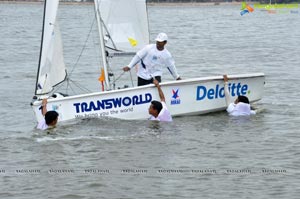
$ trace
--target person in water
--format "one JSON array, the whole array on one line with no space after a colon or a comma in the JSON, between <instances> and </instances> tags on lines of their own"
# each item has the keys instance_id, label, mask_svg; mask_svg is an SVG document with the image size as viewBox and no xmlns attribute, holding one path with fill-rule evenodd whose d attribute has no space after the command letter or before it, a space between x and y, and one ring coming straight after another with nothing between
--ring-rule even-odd
<instances>
[{"instance_id":1,"label":"person in water","mask_svg":"<svg viewBox=\"0 0 300 199\"><path fill-rule=\"evenodd\" d=\"M156 44L149 44L139 51L135 55L127 66L123 67L123 71L129 71L133 67L137 65L138 66L138 70L137 74L138 78L138 86L146 85L152 83L154 76L160 83L163 69L163 67L166 67L173 77L174 79L179 80L181 79L177 72L174 61L171 54L165 47L167 43L168 37L165 33L159 33L156 38Z\"/></svg>"},{"instance_id":2,"label":"person in water","mask_svg":"<svg viewBox=\"0 0 300 199\"><path fill-rule=\"evenodd\" d=\"M157 87L160 99L160 101L153 100L148 110L148 111L151 116L149 119L149 120L153 120L166 122L170 122L172 121L172 117L170 113L167 108L165 101L165 97L163 92L159 84L158 80L154 79L153 82L156 87Z\"/></svg>"},{"instance_id":3,"label":"person in water","mask_svg":"<svg viewBox=\"0 0 300 199\"><path fill-rule=\"evenodd\" d=\"M234 116L247 116L256 114L257 113L253 110L251 110L251 107L249 103L249 99L245 96L238 96L235 100L234 102L230 102L230 98L228 84L228 79L227 75L223 75L224 83L224 90L226 103L227 107L226 111L227 111L229 115Z\"/></svg>"},{"instance_id":4,"label":"person in water","mask_svg":"<svg viewBox=\"0 0 300 199\"><path fill-rule=\"evenodd\" d=\"M37 129L45 130L49 128L52 128L56 126L58 120L58 116L59 114L55 111L47 111L47 99L43 99L42 102L42 113L44 117L44 119L39 122L37 126Z\"/></svg>"}]
</instances>

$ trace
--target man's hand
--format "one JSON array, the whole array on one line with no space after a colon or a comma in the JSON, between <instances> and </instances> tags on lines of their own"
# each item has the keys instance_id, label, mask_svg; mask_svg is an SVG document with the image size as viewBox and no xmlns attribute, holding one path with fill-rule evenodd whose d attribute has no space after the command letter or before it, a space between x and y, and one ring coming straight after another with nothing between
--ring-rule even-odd
<instances>
[{"instance_id":1,"label":"man's hand","mask_svg":"<svg viewBox=\"0 0 300 199\"><path fill-rule=\"evenodd\" d=\"M127 66L126 66L124 67L123 68L124 73L125 72L130 70L131 69Z\"/></svg>"},{"instance_id":2,"label":"man's hand","mask_svg":"<svg viewBox=\"0 0 300 199\"><path fill-rule=\"evenodd\" d=\"M47 98L44 98L42 101L42 106L46 106L47 104Z\"/></svg>"},{"instance_id":3,"label":"man's hand","mask_svg":"<svg viewBox=\"0 0 300 199\"><path fill-rule=\"evenodd\" d=\"M45 97L42 101L42 108L41 106L42 110L42 114L44 117L47 111L47 100Z\"/></svg>"},{"instance_id":4,"label":"man's hand","mask_svg":"<svg viewBox=\"0 0 300 199\"><path fill-rule=\"evenodd\" d=\"M227 75L223 75L224 82L228 82L228 78Z\"/></svg>"},{"instance_id":5,"label":"man's hand","mask_svg":"<svg viewBox=\"0 0 300 199\"><path fill-rule=\"evenodd\" d=\"M163 92L158 81L158 79L157 81L154 77L153 82L153 84L157 87L160 99L162 102L165 102L165 97Z\"/></svg>"},{"instance_id":6,"label":"man's hand","mask_svg":"<svg viewBox=\"0 0 300 199\"><path fill-rule=\"evenodd\" d=\"M159 81L154 78L153 80L153 84L157 87L159 86Z\"/></svg>"}]
</instances>

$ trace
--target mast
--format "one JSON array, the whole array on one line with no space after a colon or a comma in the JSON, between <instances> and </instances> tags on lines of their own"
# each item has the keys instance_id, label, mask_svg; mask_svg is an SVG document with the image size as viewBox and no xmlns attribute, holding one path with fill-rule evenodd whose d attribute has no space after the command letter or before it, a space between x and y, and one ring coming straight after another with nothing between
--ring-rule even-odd
<instances>
[{"instance_id":1,"label":"mast","mask_svg":"<svg viewBox=\"0 0 300 199\"><path fill-rule=\"evenodd\" d=\"M34 92L36 96L37 94L38 86L38 82L40 70L41 62L42 52L43 46L44 32L45 22L46 8L47 0L45 0L44 3L44 8L43 19L42 34L41 39L40 52L39 61L37 73L36 79L35 92Z\"/></svg>"},{"instance_id":2,"label":"mast","mask_svg":"<svg viewBox=\"0 0 300 199\"><path fill-rule=\"evenodd\" d=\"M99 36L100 42L100 46L102 58L103 65L105 76L106 90L110 90L110 86L108 76L108 67L107 58L105 50L104 37L103 30L103 26L100 13L98 0L94 0L95 10L96 17L97 21Z\"/></svg>"}]
</instances>

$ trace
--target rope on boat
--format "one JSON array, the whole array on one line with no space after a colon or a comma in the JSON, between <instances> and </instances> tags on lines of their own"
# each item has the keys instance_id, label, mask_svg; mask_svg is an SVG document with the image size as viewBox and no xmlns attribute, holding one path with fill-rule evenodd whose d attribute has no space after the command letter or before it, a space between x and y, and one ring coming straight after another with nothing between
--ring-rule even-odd
<instances>
[{"instance_id":1,"label":"rope on boat","mask_svg":"<svg viewBox=\"0 0 300 199\"><path fill-rule=\"evenodd\" d=\"M90 37L91 33L93 29L93 26L95 22L95 17L92 23L88 34L84 44L80 53L75 63L76 64L74 64L69 76L71 76L71 74L72 74L80 59L87 45L88 40Z\"/></svg>"},{"instance_id":2,"label":"rope on boat","mask_svg":"<svg viewBox=\"0 0 300 199\"><path fill-rule=\"evenodd\" d=\"M72 84L78 88L82 91L88 93L92 92L92 91L81 85L75 81L70 79L71 78L67 78L66 82L65 80L66 83L66 88L65 90L67 91L65 91L68 96L69 94L69 88L75 95L76 93L74 89L73 89L71 85L72 85ZM52 92L53 93L54 93L59 90L61 89L61 86L62 88L64 84L65 86L64 82L63 84L61 84L55 88Z\"/></svg>"},{"instance_id":3,"label":"rope on boat","mask_svg":"<svg viewBox=\"0 0 300 199\"><path fill-rule=\"evenodd\" d=\"M131 71L128 72L130 72L130 76L132 85L132 87L134 87L132 75Z\"/></svg>"},{"instance_id":4,"label":"rope on boat","mask_svg":"<svg viewBox=\"0 0 300 199\"><path fill-rule=\"evenodd\" d=\"M122 77L125 72L124 70L123 73L122 73L116 78L114 80L112 83L113 84L117 82L115 81L118 81L121 77L121 75Z\"/></svg>"},{"instance_id":5,"label":"rope on boat","mask_svg":"<svg viewBox=\"0 0 300 199\"><path fill-rule=\"evenodd\" d=\"M86 49L87 43L89 39L92 32L95 21L95 18L94 18L91 25L86 39L79 55L77 58L77 59L70 72L67 76L66 85L67 83L66 90L67 95L68 93L69 87L71 91L72 90L73 93L76 93L72 87L71 88L71 83L73 83L76 87L85 92L91 92L90 90L84 87L78 83L70 79L71 76L74 71L74 70L77 66L80 60L85 49ZM62 83L60 86L56 87L56 90L55 88L54 92L60 89L63 85Z\"/></svg>"}]
</instances>

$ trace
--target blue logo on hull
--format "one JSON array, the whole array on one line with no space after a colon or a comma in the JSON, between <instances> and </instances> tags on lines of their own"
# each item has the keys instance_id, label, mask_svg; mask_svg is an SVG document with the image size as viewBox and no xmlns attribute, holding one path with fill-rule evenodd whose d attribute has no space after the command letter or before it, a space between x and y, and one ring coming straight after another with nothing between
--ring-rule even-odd
<instances>
[{"instance_id":1,"label":"blue logo on hull","mask_svg":"<svg viewBox=\"0 0 300 199\"><path fill-rule=\"evenodd\" d=\"M220 87L219 85L216 85L215 88L208 88L204 86L197 86L196 99L198 101L206 99L206 98L210 100L220 98L225 98L224 87ZM229 91L230 95L234 97L235 96L246 95L248 90L248 86L247 84L241 85L241 83L235 84L237 83L229 83L228 88L229 86Z\"/></svg>"},{"instance_id":2,"label":"blue logo on hull","mask_svg":"<svg viewBox=\"0 0 300 199\"><path fill-rule=\"evenodd\" d=\"M123 97L106 99L102 100L92 101L88 102L74 103L73 106L75 106L76 112L77 113L89 112L94 111L105 110L115 108L126 107L134 105L138 105L142 104L149 103L152 101L152 95L149 93L147 93L143 95L137 95L130 97Z\"/></svg>"},{"instance_id":3,"label":"blue logo on hull","mask_svg":"<svg viewBox=\"0 0 300 199\"><path fill-rule=\"evenodd\" d=\"M179 89L176 90L172 89L172 93L173 93L171 101L171 105L181 104L179 103L181 102L178 94L179 90Z\"/></svg>"}]
</instances>

